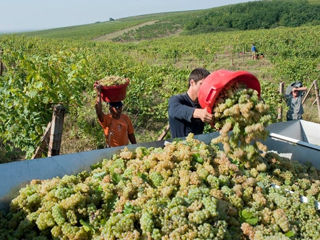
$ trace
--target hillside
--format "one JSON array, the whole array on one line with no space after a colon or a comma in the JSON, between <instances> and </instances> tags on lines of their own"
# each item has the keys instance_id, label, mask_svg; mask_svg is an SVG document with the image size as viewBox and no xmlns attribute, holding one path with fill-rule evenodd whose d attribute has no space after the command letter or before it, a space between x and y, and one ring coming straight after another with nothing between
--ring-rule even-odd
<instances>
[{"instance_id":1,"label":"hillside","mask_svg":"<svg viewBox=\"0 0 320 240\"><path fill-rule=\"evenodd\" d=\"M157 38L179 33L185 35L222 31L238 30L263 29L275 28L280 26L293 27L304 25L316 25L320 24L320 0L273 0L271 1L255 1L202 10L175 12L152 14L130 17L114 20L116 21L99 22L91 24L24 33L26 36L35 36L51 38L58 38L82 40L105 39L116 41L136 41ZM113 37L102 37L115 32L123 32ZM125 29L135 28L129 31ZM154 22L152 25L146 23Z\"/></svg>"},{"instance_id":2,"label":"hillside","mask_svg":"<svg viewBox=\"0 0 320 240\"><path fill-rule=\"evenodd\" d=\"M24 35L29 36L36 36L50 38L68 39L83 40L91 40L105 35L111 33L119 31L139 25L147 22L154 21L162 21L164 22L170 20L170 25L174 22L179 22L182 29L183 25L182 24L187 17L202 14L203 10L199 10L197 11L174 12L168 13L164 13L152 14L130 17L119 19L113 21L99 22L91 24L60 28L40 31L31 32L23 33Z\"/></svg>"}]
</instances>

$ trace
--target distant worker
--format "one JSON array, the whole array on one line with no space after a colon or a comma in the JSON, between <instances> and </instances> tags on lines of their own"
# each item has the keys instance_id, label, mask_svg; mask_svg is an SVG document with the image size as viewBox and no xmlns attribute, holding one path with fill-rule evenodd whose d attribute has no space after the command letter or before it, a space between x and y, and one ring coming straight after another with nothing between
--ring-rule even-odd
<instances>
[{"instance_id":1,"label":"distant worker","mask_svg":"<svg viewBox=\"0 0 320 240\"><path fill-rule=\"evenodd\" d=\"M109 102L109 108L110 114L105 115L102 110L101 89L101 85L96 85L95 88L97 92L97 98L95 106L97 116L100 124L104 131L105 138L106 142L106 147L113 147L125 145L129 145L129 140L132 144L136 144L136 140L132 123L130 119L126 114L122 114L122 110L123 102Z\"/></svg>"},{"instance_id":2,"label":"distant worker","mask_svg":"<svg viewBox=\"0 0 320 240\"><path fill-rule=\"evenodd\" d=\"M295 82L286 88L285 98L286 96L286 101L288 108L287 117L287 121L293 120L297 120L302 119L302 116L304 112L302 104L302 98L304 94L304 93L307 89L306 87L302 87L302 83L300 82Z\"/></svg>"},{"instance_id":3,"label":"distant worker","mask_svg":"<svg viewBox=\"0 0 320 240\"><path fill-rule=\"evenodd\" d=\"M169 103L168 110L170 130L171 132L171 137L175 138L178 137L185 137L190 133L194 133L195 135L203 133L204 127L205 122L209 123L213 120L213 115L207 112L207 110L201 108L198 102L198 93L201 85L203 81L210 73L206 69L200 68L196 68L190 73L188 81L189 81L189 87L186 93L173 96L169 99Z\"/></svg>"},{"instance_id":4,"label":"distant worker","mask_svg":"<svg viewBox=\"0 0 320 240\"><path fill-rule=\"evenodd\" d=\"M252 59L257 59L257 49L254 43L252 43L251 49L252 55Z\"/></svg>"}]
</instances>

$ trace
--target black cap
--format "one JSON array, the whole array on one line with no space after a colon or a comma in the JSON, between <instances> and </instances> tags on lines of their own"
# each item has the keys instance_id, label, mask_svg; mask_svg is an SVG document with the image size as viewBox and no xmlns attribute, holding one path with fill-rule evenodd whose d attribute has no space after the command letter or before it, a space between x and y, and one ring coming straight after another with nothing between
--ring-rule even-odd
<instances>
[{"instance_id":1,"label":"black cap","mask_svg":"<svg viewBox=\"0 0 320 240\"><path fill-rule=\"evenodd\" d=\"M290 86L297 88L299 88L303 86L302 82L294 82L290 84L292 85Z\"/></svg>"},{"instance_id":2,"label":"black cap","mask_svg":"<svg viewBox=\"0 0 320 240\"><path fill-rule=\"evenodd\" d=\"M111 107L117 107L115 108L119 107L122 107L123 105L124 104L120 101L118 102L111 102L109 103Z\"/></svg>"}]
</instances>

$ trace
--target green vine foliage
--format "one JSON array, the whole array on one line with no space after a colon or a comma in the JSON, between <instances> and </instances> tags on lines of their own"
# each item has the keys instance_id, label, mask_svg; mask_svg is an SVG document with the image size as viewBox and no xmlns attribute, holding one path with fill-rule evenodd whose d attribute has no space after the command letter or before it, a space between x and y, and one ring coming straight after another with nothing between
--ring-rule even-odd
<instances>
[{"instance_id":1,"label":"green vine foliage","mask_svg":"<svg viewBox=\"0 0 320 240\"><path fill-rule=\"evenodd\" d=\"M49 54L23 51L23 44L21 49L16 49L16 45L6 45L2 59L6 68L6 73L1 77L0 86L1 97L0 108L0 129L1 139L9 141L15 146L25 151L28 157L32 154L43 132L44 126L47 125L52 114L52 105L59 103L64 103L68 109L71 106L75 107L82 103L81 94L86 88L86 83L85 78L87 70L87 62L86 57L71 50L62 50L53 54ZM30 44L27 40L27 47Z\"/></svg>"},{"instance_id":2,"label":"green vine foliage","mask_svg":"<svg viewBox=\"0 0 320 240\"><path fill-rule=\"evenodd\" d=\"M259 52L263 53L273 66L271 71L272 81L268 82L263 79L259 79L262 86L262 97L266 103L270 104L274 122L276 121L277 109L282 103L278 91L278 82L283 81L287 83L302 80L305 86L310 86L313 80L319 80L320 38L320 26L305 26L297 28L281 28L268 30L239 31L189 36L181 36L130 43L97 42L45 39L11 35L0 37L0 45L3 50L1 60L7 69L0 78L0 141L11 149L15 147L25 151L27 159L31 156L37 146L45 128L52 117L52 106L58 103L63 103L66 107L73 126L82 138L90 137L100 146L103 142L101 130L97 124L94 108L95 93L93 89L93 83L107 75L117 75L130 78L130 83L125 101L125 110L132 119L135 127L141 134L140 141L151 141L156 139L148 133L159 133L167 123L168 119L167 110L168 99L175 94L187 91L187 79L190 72L194 67L210 67L207 69L214 72L219 65L219 54L224 56L229 49L233 53L237 53L250 50L251 43L255 42Z\"/></svg>"}]
</instances>

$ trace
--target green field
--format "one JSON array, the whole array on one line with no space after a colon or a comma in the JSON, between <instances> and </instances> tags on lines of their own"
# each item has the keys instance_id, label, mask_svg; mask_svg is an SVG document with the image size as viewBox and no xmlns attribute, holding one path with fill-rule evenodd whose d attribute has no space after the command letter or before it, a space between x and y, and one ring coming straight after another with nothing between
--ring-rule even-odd
<instances>
[{"instance_id":1,"label":"green field","mask_svg":"<svg viewBox=\"0 0 320 240\"><path fill-rule=\"evenodd\" d=\"M258 77L262 85L262 97L270 105L275 121L278 106L282 104L278 91L279 82L283 81L288 84L294 81L302 81L307 87L316 79L319 84L320 62L320 25L307 23L299 27L277 27L268 29L246 30L235 30L188 35L184 27L188 19L210 12L210 10L205 10L147 15L100 23L42 31L24 34L4 35L0 37L0 43L3 53L1 57L6 69L0 80L0 144L0 158L6 161L17 158L12 154L14 147L22 150L27 158L32 155L52 114L52 106L57 103L63 103L68 109L65 121L61 154L101 148L104 144L103 132L98 124L94 109L95 95L92 84L106 75L117 75L131 78L124 109L133 121L138 142L155 141L167 123L167 104L170 96L187 90L186 80L191 70L197 67L205 67L211 72L219 69L244 70L251 72ZM149 21L158 21L155 26L162 26L162 30L143 38L146 27L120 35L116 41L96 42L95 38L129 28ZM319 122L315 106L305 105L305 119ZM251 60L250 47L254 41L258 49L266 57L258 60ZM175 29L167 32L163 29ZM307 102L313 101L312 97Z\"/></svg>"}]
</instances>

